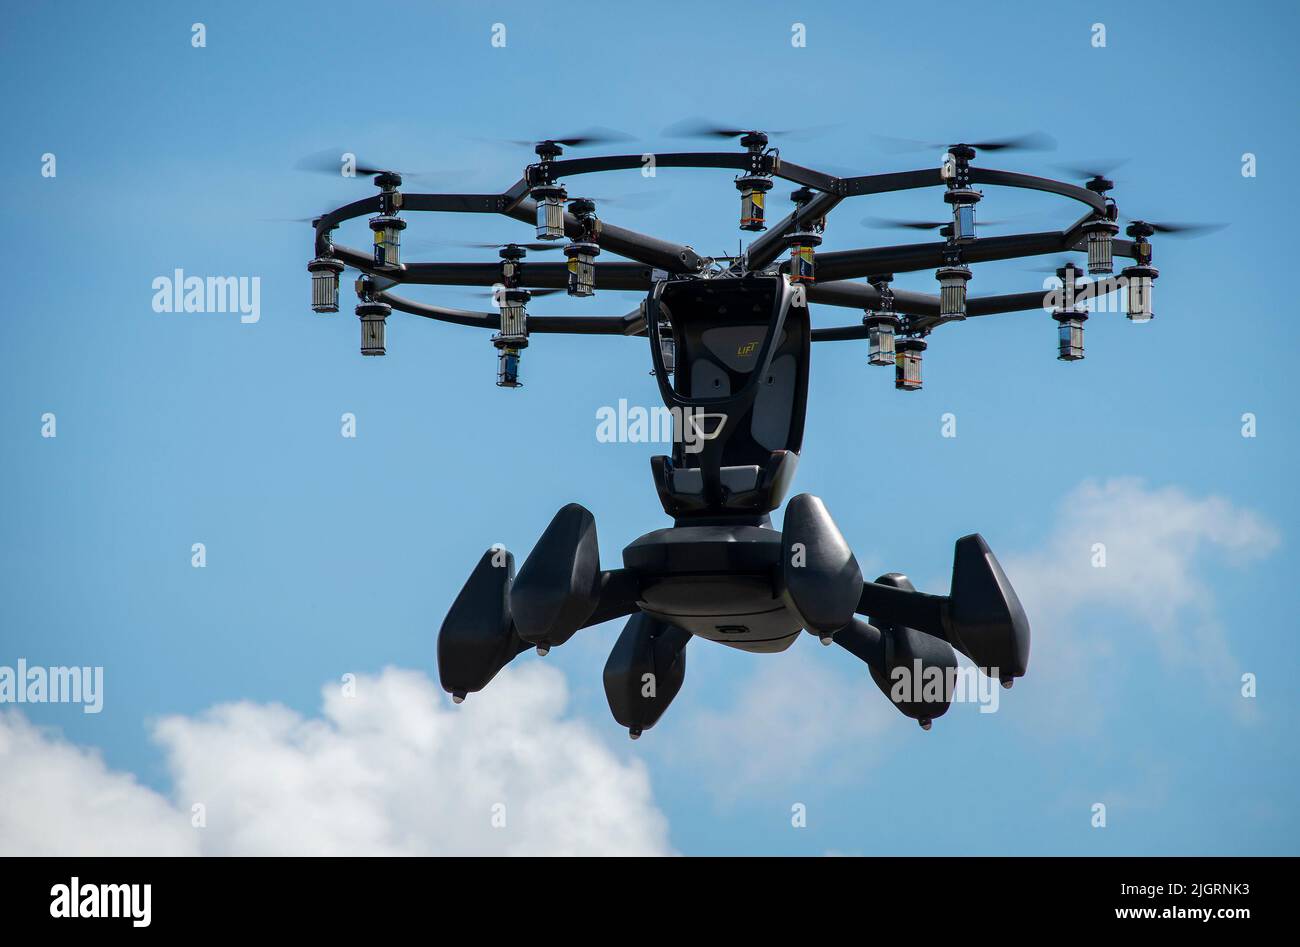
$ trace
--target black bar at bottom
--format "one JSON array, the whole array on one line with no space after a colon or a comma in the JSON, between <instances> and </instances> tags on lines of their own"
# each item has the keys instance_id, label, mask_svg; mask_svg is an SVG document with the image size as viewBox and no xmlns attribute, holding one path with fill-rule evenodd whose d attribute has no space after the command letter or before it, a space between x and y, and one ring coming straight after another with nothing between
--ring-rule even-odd
<instances>
[{"instance_id":1,"label":"black bar at bottom","mask_svg":"<svg viewBox=\"0 0 1300 947\"><path fill-rule=\"evenodd\" d=\"M148 929L167 935L292 931L297 939L315 931L334 937L347 927L373 934L422 929L446 938L463 932L494 940L515 926L536 928L538 911L503 909L535 886L540 868L532 859L224 858L9 858L1 861L0 903L7 935L34 929L94 936L141 931L143 891L135 898L119 888L120 917L67 917L74 877L83 904L88 885L148 885ZM974 857L937 859L887 857L802 859L789 868L816 897L796 900L790 910L813 912L819 925L862 921L863 910L888 919L888 929L951 938L966 930L985 936L1004 936L1017 931L1109 928L1180 935L1192 929L1211 931L1225 943L1256 921L1270 921L1273 931L1290 915L1295 860L1279 858ZM628 894L696 884L706 902L716 898L716 917L729 929L770 922L771 908L716 887L717 878L756 867L705 859L626 859L614 867L566 864L553 869L580 881L583 904L603 904L602 914L640 924L656 902L639 903ZM880 818L880 808L864 800L863 819ZM707 918L679 923L707 927Z\"/></svg>"}]
</instances>

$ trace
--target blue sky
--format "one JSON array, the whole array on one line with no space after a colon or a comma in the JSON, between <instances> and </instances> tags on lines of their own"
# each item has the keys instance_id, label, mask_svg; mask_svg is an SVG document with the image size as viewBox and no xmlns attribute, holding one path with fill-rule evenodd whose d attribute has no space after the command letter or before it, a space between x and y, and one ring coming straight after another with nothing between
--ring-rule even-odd
<instances>
[{"instance_id":1,"label":"blue sky","mask_svg":"<svg viewBox=\"0 0 1300 947\"><path fill-rule=\"evenodd\" d=\"M886 705L855 658L807 638L783 656L753 656L695 641L684 691L659 726L631 745L606 710L599 673L619 626L590 630L547 658L546 688L568 683L569 703L547 726L579 723L594 755L648 780L672 850L688 853L1297 853L1294 608L1296 419L1291 160L1297 149L1294 4L1138 4L749 4L744 11L686 3L548 5L391 2L378 13L330 3L29 5L7 17L0 71L10 92L1 238L11 290L0 362L0 663L104 665L105 712L31 704L21 712L57 740L100 751L105 764L182 805L182 753L156 736L159 719L193 719L219 703L279 704L312 718L325 683L394 666L433 674L436 628L480 551L502 541L522 559L559 506L577 500L595 513L607 566L634 537L666 524L652 492L647 445L597 443L594 411L619 400L657 404L644 339L540 337L525 353L523 390L497 390L487 333L394 315L386 359L362 359L353 315L315 316L308 307L309 228L276 219L308 216L368 194L368 185L293 171L300 156L338 147L406 169L455 172L465 191L500 190L518 178L529 150L490 143L608 125L638 137L630 151L679 150L660 130L686 116L774 128L839 123L813 142L781 144L788 160L867 173L932 165L939 155L882 152L870 134L952 141L1042 129L1061 143L1056 154L981 158L985 166L1061 176L1051 163L1126 157L1113 194L1126 216L1231 224L1198 240L1156 239L1156 321L1139 327L1114 314L1089 321L1085 362L1055 361L1055 325L1041 312L975 319L932 336L922 393L899 394L856 342L816 347L804 455L794 489L824 498L867 570L907 572L926 590L945 592L953 539L981 531L1038 610L1029 676L988 716L958 705L926 735ZM662 170L652 183L629 171L590 182L595 193L633 199L609 220L721 254L736 248L736 195L726 172ZM189 274L261 277L261 319L153 312L151 282L179 267ZM829 220L826 249L912 240L859 225L862 217L942 214L937 190L845 203ZM407 243L529 238L527 226L503 218L412 215ZM1025 215L1025 230L1063 226L1079 215L1070 202L985 188L984 216ZM1041 260L978 266L972 293L1035 289ZM604 292L592 300L538 299L533 313L625 313L636 294ZM1118 551L1106 580L1084 575L1092 541ZM410 296L486 309L465 291L415 290ZM814 325L855 323L859 312L815 307ZM1243 707L1240 674L1258 674L1259 696ZM932 292L932 275L918 272L897 285ZM1090 828L1090 805L1108 804L1108 827ZM358 438L339 437L341 413L357 415ZM808 828L790 828L792 804L808 806ZM436 249L421 258L474 259L472 251ZM206 543L208 567L190 568L193 542ZM58 437L39 436L44 412L57 414ZM958 437L939 437L943 413L956 414ZM190 46L193 22L206 24L207 48ZM807 48L790 46L794 22L806 24ZM57 178L40 176L44 153L57 155ZM1257 416L1258 437L1240 436L1245 412ZM1106 48L1090 45L1092 23L1106 25ZM489 44L496 22L507 25L506 48ZM1257 177L1240 174L1245 152L1257 155ZM364 222L339 237L363 246ZM455 792L451 766L435 775Z\"/></svg>"}]
</instances>

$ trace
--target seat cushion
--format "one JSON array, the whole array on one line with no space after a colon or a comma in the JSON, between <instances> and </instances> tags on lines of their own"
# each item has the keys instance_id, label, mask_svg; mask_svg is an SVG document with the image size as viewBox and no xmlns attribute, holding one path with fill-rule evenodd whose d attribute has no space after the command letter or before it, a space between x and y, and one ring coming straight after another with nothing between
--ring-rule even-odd
<instances>
[{"instance_id":1,"label":"seat cushion","mask_svg":"<svg viewBox=\"0 0 1300 947\"><path fill-rule=\"evenodd\" d=\"M744 465L738 466L722 467L719 472L721 484L732 493L754 490L758 484L760 470L757 465ZM699 468L673 468L671 475L671 492L693 495L700 495L703 491L703 479Z\"/></svg>"},{"instance_id":2,"label":"seat cushion","mask_svg":"<svg viewBox=\"0 0 1300 947\"><path fill-rule=\"evenodd\" d=\"M737 465L721 467L719 475L724 495L720 504L710 501L704 494L702 473L699 468L675 467L669 457L661 454L651 458L652 472L661 503L666 513L677 518L687 515L729 511L766 513L780 505L797 466L798 455L788 451L773 451L765 465Z\"/></svg>"}]
</instances>

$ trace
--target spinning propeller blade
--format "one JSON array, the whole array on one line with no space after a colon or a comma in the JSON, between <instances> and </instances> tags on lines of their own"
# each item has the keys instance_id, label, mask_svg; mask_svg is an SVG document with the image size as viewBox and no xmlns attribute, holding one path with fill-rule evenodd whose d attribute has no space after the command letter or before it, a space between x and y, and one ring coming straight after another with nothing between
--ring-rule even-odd
<instances>
[{"instance_id":1,"label":"spinning propeller blade","mask_svg":"<svg viewBox=\"0 0 1300 947\"><path fill-rule=\"evenodd\" d=\"M538 252L553 251L563 249L564 244L556 242L503 242L499 243L485 242L450 241L417 241L415 245L425 249L446 248L469 249L487 249L498 250L513 246L531 252Z\"/></svg>"},{"instance_id":2,"label":"spinning propeller blade","mask_svg":"<svg viewBox=\"0 0 1300 947\"><path fill-rule=\"evenodd\" d=\"M679 138L739 138L754 132L761 132L770 136L778 136L794 140L807 140L839 126L835 124L771 130L759 129L745 129L718 125L702 118L691 118L677 122L662 131L664 137Z\"/></svg>"},{"instance_id":3,"label":"spinning propeller blade","mask_svg":"<svg viewBox=\"0 0 1300 947\"><path fill-rule=\"evenodd\" d=\"M940 221L899 220L890 218L872 217L866 217L861 220L862 226L883 229L933 230L953 224L951 218ZM980 219L977 223L979 227L998 226L1004 226L1026 217L1037 216L1033 214L1025 214L1003 219L991 220Z\"/></svg>"},{"instance_id":4,"label":"spinning propeller blade","mask_svg":"<svg viewBox=\"0 0 1300 947\"><path fill-rule=\"evenodd\" d=\"M499 144L506 144L523 147L533 147L540 144L551 143L567 147L582 147L631 141L635 140L632 136L620 131L603 127L593 127L568 136L537 139L533 140L488 138L475 138L475 140Z\"/></svg>"},{"instance_id":5,"label":"spinning propeller blade","mask_svg":"<svg viewBox=\"0 0 1300 947\"><path fill-rule=\"evenodd\" d=\"M372 162L365 161L346 149L329 149L301 158L295 165L296 170L347 177L369 178L382 173L396 173L404 179L447 179L468 176L470 172L463 170L454 170L411 172L388 167L384 167ZM352 155L354 161L352 169L353 175L344 175L345 163L344 155Z\"/></svg>"},{"instance_id":6,"label":"spinning propeller blade","mask_svg":"<svg viewBox=\"0 0 1300 947\"><path fill-rule=\"evenodd\" d=\"M1005 139L979 142L968 143L977 150L988 151L1050 151L1056 149L1057 143L1054 139L1042 132L1031 132L1026 134Z\"/></svg>"},{"instance_id":7,"label":"spinning propeller blade","mask_svg":"<svg viewBox=\"0 0 1300 947\"><path fill-rule=\"evenodd\" d=\"M1227 223L1210 222L1158 222L1143 220L1141 222L1152 228L1156 233L1181 238L1190 238L1204 235L1225 229L1228 225ZM1133 218L1125 218L1135 223L1140 222Z\"/></svg>"},{"instance_id":8,"label":"spinning propeller blade","mask_svg":"<svg viewBox=\"0 0 1300 947\"><path fill-rule=\"evenodd\" d=\"M960 142L978 151L1047 151L1056 150L1057 142L1045 133L1035 131L1021 135L979 142ZM926 151L945 149L955 146L958 142L931 142L885 135L871 135L885 150L895 152Z\"/></svg>"},{"instance_id":9,"label":"spinning propeller blade","mask_svg":"<svg viewBox=\"0 0 1300 947\"><path fill-rule=\"evenodd\" d=\"M598 208L603 205L627 208L633 208L650 206L660 199L671 195L672 191L666 188L635 192L619 196L570 195L568 201L585 199L594 202Z\"/></svg>"},{"instance_id":10,"label":"spinning propeller blade","mask_svg":"<svg viewBox=\"0 0 1300 947\"><path fill-rule=\"evenodd\" d=\"M1085 164L1076 164L1068 163L1051 165L1056 169L1064 172L1074 178L1083 179L1110 178L1114 171L1125 164L1130 159L1105 159L1091 161Z\"/></svg>"},{"instance_id":11,"label":"spinning propeller blade","mask_svg":"<svg viewBox=\"0 0 1300 947\"><path fill-rule=\"evenodd\" d=\"M281 217L275 218L258 218L258 222L281 222L304 223L312 223L324 215L323 213L313 216L307 217L285 218Z\"/></svg>"},{"instance_id":12,"label":"spinning propeller blade","mask_svg":"<svg viewBox=\"0 0 1300 947\"><path fill-rule=\"evenodd\" d=\"M933 230L952 223L951 219L940 221L925 221L903 220L875 217L866 217L861 220L862 226L880 229L900 229L923 230Z\"/></svg>"}]
</instances>

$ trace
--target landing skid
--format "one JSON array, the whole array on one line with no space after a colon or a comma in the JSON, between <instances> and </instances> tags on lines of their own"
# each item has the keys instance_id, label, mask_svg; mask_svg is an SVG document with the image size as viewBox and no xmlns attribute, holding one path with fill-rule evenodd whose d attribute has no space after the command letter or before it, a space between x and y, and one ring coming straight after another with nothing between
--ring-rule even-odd
<instances>
[{"instance_id":1,"label":"landing skid","mask_svg":"<svg viewBox=\"0 0 1300 947\"><path fill-rule=\"evenodd\" d=\"M956 541L951 590L947 597L916 591L906 577L894 572L865 582L854 556L820 499L804 493L788 502L782 532L765 525L687 525L655 530L625 548L623 569L601 569L594 516L578 504L559 510L516 576L513 555L498 546L484 553L445 618L437 641L440 682L457 702L484 688L506 664L531 647L544 655L584 628L630 615L605 665L604 684L612 715L635 739L658 721L685 681L685 647L694 636L755 652L784 651L804 629L826 644L835 643L865 662L875 683L902 713L927 728L949 708L951 692L897 701L890 694L900 674L955 669L961 652L983 673L1008 687L1027 670L1030 630L1023 608L995 556L977 533Z\"/></svg>"}]
</instances>

